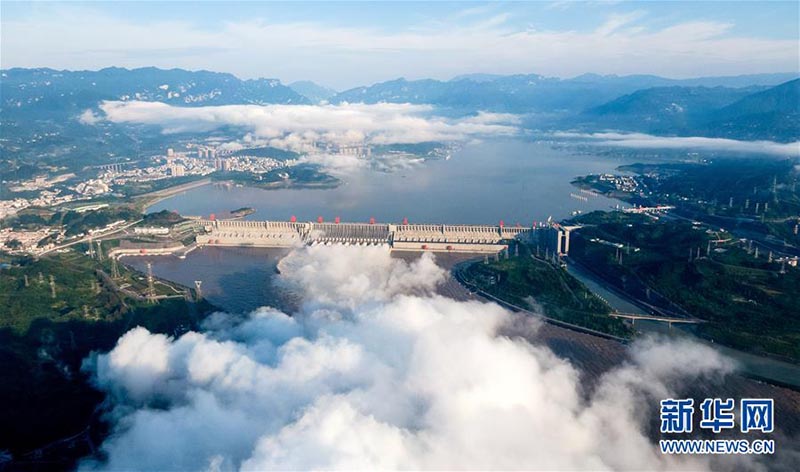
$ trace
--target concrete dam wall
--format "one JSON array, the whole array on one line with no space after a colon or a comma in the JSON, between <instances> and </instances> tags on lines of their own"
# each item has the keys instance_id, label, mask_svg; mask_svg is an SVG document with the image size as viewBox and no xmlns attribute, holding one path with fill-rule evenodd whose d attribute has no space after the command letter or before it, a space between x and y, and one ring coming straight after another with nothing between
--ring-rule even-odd
<instances>
[{"instance_id":1,"label":"concrete dam wall","mask_svg":"<svg viewBox=\"0 0 800 472\"><path fill-rule=\"evenodd\" d=\"M355 245L385 245L394 250L468 252L497 252L507 247L508 241L521 237L530 237L540 228L479 225L388 224L378 223L328 223L227 220L197 220L201 232L197 237L197 245L269 247L294 247L302 245L334 244Z\"/></svg>"}]
</instances>

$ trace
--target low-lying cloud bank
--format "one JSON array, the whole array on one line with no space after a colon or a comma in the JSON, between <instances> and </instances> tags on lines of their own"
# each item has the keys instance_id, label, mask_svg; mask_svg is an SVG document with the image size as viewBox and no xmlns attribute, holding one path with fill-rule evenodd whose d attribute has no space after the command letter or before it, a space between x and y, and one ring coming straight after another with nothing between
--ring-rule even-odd
<instances>
[{"instance_id":1,"label":"low-lying cloud bank","mask_svg":"<svg viewBox=\"0 0 800 472\"><path fill-rule=\"evenodd\" d=\"M552 135L559 138L585 139L597 145L631 148L652 149L686 149L746 153L768 154L781 156L792 157L800 155L800 142L786 143L780 143L769 141L744 141L720 138L696 137L664 137L638 133L617 133L613 132L591 133L557 132Z\"/></svg>"},{"instance_id":2,"label":"low-lying cloud bank","mask_svg":"<svg viewBox=\"0 0 800 472\"><path fill-rule=\"evenodd\" d=\"M116 470L169 470L446 469L629 470L709 469L716 458L662 456L647 437L646 411L683 381L731 372L731 364L709 348L685 342L659 343L647 340L631 347L631 361L608 372L587 398L577 369L545 347L529 343L521 336L531 323L493 304L456 301L431 294L446 275L429 254L411 264L393 258L382 248L318 247L298 249L281 263L281 279L304 295L304 308L290 316L270 308L259 309L243 320L221 313L211 316L202 332L191 332L175 339L137 327L121 337L113 351L88 359L85 365L92 372L97 386L109 393L115 429L102 446L109 459L103 463L84 462L83 467Z\"/></svg>"},{"instance_id":3,"label":"low-lying cloud bank","mask_svg":"<svg viewBox=\"0 0 800 472\"><path fill-rule=\"evenodd\" d=\"M226 127L236 127L271 146L308 152L314 143L349 144L403 144L436 141L457 141L485 136L512 135L517 132L518 117L508 114L482 113L469 117L450 119L433 115L433 107L425 105L383 103L375 104L305 105L238 105L195 107L178 107L159 102L125 101L106 101L100 104L100 115L88 110L79 117L82 123L92 125L103 119L116 123L148 124L158 126L166 133L191 132L205 132Z\"/></svg>"}]
</instances>

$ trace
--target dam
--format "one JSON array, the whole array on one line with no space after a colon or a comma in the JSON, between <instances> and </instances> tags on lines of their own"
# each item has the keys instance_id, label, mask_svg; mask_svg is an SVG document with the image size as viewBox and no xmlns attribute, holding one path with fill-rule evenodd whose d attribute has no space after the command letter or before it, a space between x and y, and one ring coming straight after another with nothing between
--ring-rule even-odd
<instances>
[{"instance_id":1,"label":"dam","mask_svg":"<svg viewBox=\"0 0 800 472\"><path fill-rule=\"evenodd\" d=\"M405 220L402 224L367 223L333 222L257 221L200 219L195 221L199 228L196 238L197 246L242 246L276 248L285 248L306 245L386 245L392 250L485 253L495 253L507 248L510 241L523 238L530 240L549 236L556 232L559 248L558 253L562 253L563 241L568 241L568 231L556 224L508 227L503 224L491 225L408 224Z\"/></svg>"}]
</instances>

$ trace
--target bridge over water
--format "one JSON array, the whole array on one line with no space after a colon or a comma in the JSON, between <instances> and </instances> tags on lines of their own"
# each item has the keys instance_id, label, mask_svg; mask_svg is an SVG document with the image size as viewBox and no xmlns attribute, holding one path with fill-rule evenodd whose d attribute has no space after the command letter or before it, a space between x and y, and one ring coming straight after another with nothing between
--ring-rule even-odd
<instances>
[{"instance_id":1,"label":"bridge over water","mask_svg":"<svg viewBox=\"0 0 800 472\"><path fill-rule=\"evenodd\" d=\"M333 244L356 245L385 245L394 250L472 252L498 252L506 248L509 241L518 238L530 238L539 231L552 230L553 226L510 227L503 225L400 224L335 222L305 222L222 220L197 220L202 232L196 236L198 245L217 246L290 247L304 245Z\"/></svg>"},{"instance_id":2,"label":"bridge over water","mask_svg":"<svg viewBox=\"0 0 800 472\"><path fill-rule=\"evenodd\" d=\"M634 323L637 320L665 322L671 326L673 324L697 324L704 323L707 321L696 318L680 318L651 315L647 315L632 313L614 312L608 315L617 318L627 319Z\"/></svg>"}]
</instances>

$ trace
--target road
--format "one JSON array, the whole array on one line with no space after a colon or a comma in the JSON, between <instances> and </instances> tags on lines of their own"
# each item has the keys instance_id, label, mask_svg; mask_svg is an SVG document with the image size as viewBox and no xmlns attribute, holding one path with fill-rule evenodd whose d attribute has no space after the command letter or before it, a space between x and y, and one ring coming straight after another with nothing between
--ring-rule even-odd
<instances>
[{"instance_id":1,"label":"road","mask_svg":"<svg viewBox=\"0 0 800 472\"><path fill-rule=\"evenodd\" d=\"M85 236L85 237L60 246L55 247L39 254L39 256L42 256L52 252L67 248L77 244L87 242L90 240L101 240L106 237L117 233L125 230L143 221L143 218L135 221L108 232L102 233L96 233L90 236Z\"/></svg>"}]
</instances>

